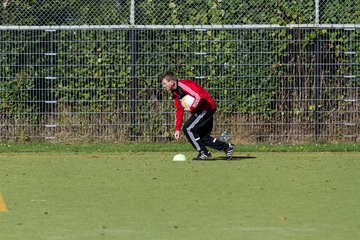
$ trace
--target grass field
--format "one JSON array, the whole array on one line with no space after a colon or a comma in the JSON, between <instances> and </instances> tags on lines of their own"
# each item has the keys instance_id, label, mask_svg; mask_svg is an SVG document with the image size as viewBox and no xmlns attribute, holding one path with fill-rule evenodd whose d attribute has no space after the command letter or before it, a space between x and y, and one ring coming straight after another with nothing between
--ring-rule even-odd
<instances>
[{"instance_id":1,"label":"grass field","mask_svg":"<svg viewBox=\"0 0 360 240\"><path fill-rule=\"evenodd\" d=\"M71 240L112 239L170 240L175 239L187 240L232 239L251 240L312 239L317 240L360 239L360 152L239 152L235 154L242 157L231 161L197 161L175 162L171 161L174 152L168 151L155 152L109 151L97 149L75 150L71 148L48 151L37 151L33 148L3 151L0 155L0 228L0 239L43 240L67 239ZM194 152L184 152L189 158L195 156ZM221 157L222 152L214 154ZM4 149L13 147L8 144Z\"/></svg>"}]
</instances>

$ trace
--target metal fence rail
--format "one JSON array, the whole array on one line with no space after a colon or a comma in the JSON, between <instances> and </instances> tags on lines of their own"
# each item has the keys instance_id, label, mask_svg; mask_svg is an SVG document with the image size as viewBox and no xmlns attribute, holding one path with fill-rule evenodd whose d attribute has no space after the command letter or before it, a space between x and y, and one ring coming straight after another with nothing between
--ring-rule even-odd
<instances>
[{"instance_id":1,"label":"metal fence rail","mask_svg":"<svg viewBox=\"0 0 360 240\"><path fill-rule=\"evenodd\" d=\"M51 30L0 30L1 57L0 74L1 127L0 134L2 140L24 140L55 139L59 141L116 141L125 142L131 140L159 141L171 139L173 128L173 108L169 96L162 91L158 78L161 72L168 69L176 71L180 78L192 78L206 86L214 96L219 106L214 133L218 134L225 130L231 131L235 142L287 142L326 141L358 141L360 112L359 95L359 28L344 29L320 28L300 28L286 27L271 29L264 28L254 29L216 29L211 28L177 29L81 29L68 27L68 29Z\"/></svg>"}]
</instances>

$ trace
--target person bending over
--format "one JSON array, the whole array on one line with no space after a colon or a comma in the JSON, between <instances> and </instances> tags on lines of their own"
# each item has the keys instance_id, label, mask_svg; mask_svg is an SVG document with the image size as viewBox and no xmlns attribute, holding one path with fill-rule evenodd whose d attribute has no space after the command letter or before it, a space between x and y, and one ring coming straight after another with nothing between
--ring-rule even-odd
<instances>
[{"instance_id":1,"label":"person bending over","mask_svg":"<svg viewBox=\"0 0 360 240\"><path fill-rule=\"evenodd\" d=\"M184 124L182 129L186 137L191 144L199 153L195 160L203 160L212 156L207 147L226 152L225 153L227 159L231 159L235 146L234 144L223 142L211 136L213 125L213 116L216 111L216 103L208 91L195 81L184 79L177 79L176 75L173 72L167 71L160 76L161 81L166 91L171 92L174 100L175 109L175 131L174 136L177 141L180 137L180 131L182 124L184 110L185 111L191 112L191 116ZM194 101L190 107L185 109L182 106L180 102L185 95L189 95L193 97Z\"/></svg>"}]
</instances>

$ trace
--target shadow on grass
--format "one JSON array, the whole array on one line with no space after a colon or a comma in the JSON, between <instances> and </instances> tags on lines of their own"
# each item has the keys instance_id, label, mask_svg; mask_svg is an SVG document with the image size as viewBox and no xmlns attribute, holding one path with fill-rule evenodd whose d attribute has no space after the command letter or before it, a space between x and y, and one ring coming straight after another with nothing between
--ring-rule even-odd
<instances>
[{"instance_id":1,"label":"shadow on grass","mask_svg":"<svg viewBox=\"0 0 360 240\"><path fill-rule=\"evenodd\" d=\"M231 159L227 159L224 155L223 157L213 157L202 160L198 160L194 158L193 160L196 161L237 161L245 159L257 158L254 156L232 156L232 158Z\"/></svg>"}]
</instances>

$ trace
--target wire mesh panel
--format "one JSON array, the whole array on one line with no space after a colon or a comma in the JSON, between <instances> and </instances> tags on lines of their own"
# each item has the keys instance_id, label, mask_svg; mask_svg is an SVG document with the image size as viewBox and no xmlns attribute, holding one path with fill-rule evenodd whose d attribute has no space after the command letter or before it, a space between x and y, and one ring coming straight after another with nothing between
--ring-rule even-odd
<instances>
[{"instance_id":1,"label":"wire mesh panel","mask_svg":"<svg viewBox=\"0 0 360 240\"><path fill-rule=\"evenodd\" d=\"M116 0L94 0L90 1L76 0L32 0L28 1L20 0L3 0L0 9L0 24L3 25L53 25L93 25L128 24L130 12L130 1Z\"/></svg>"},{"instance_id":2,"label":"wire mesh panel","mask_svg":"<svg viewBox=\"0 0 360 240\"><path fill-rule=\"evenodd\" d=\"M235 142L289 142L324 141L358 141L360 112L359 99L359 29L335 29L285 28L265 29L214 29L210 28L173 30L165 29L113 29L7 30L0 31L0 126L0 135L3 140L55 139L59 141L155 141L170 140L173 132L174 116L172 102L169 95L162 90L158 77L164 70L171 70L177 73L179 78L188 78L199 82L211 92L217 102L218 108L214 130L215 136L225 130L231 131Z\"/></svg>"},{"instance_id":3,"label":"wire mesh panel","mask_svg":"<svg viewBox=\"0 0 360 240\"><path fill-rule=\"evenodd\" d=\"M129 96L130 43L127 39L127 32L117 31L76 31L68 30L60 31L1 31L1 88L0 92L1 102L1 131L3 139L21 138L30 139L34 138L59 139L72 139L87 140L103 138L114 139L127 139L128 133L124 134L130 121L128 115L130 111Z\"/></svg>"},{"instance_id":4,"label":"wire mesh panel","mask_svg":"<svg viewBox=\"0 0 360 240\"><path fill-rule=\"evenodd\" d=\"M251 142L300 142L317 140L334 141L356 140L359 132L359 107L358 103L359 93L358 69L359 59L352 49L359 47L359 30L307 29L289 29L271 30L267 29L249 30L230 30L196 29L191 31L165 31L159 32L143 31L139 41L154 51L140 50L139 66L144 60L144 76L139 75L145 80L151 78L156 81L159 72L167 68L176 71L180 78L192 78L208 88L217 101L219 109L217 117L216 135L225 130L231 131L238 141ZM157 59L157 64L148 66L150 59ZM339 36L344 36L343 40L339 41Z\"/></svg>"},{"instance_id":5,"label":"wire mesh panel","mask_svg":"<svg viewBox=\"0 0 360 240\"><path fill-rule=\"evenodd\" d=\"M360 6L356 0L309 0L299 1L277 0L254 0L250 1L228 0L173 0L165 1L143 0L103 0L99 1L63 0L2 0L0 8L0 136L2 140L27 140L51 139L59 141L144 141L159 141L172 139L174 119L171 99L161 88L158 77L164 70L172 70L181 78L190 78L202 84L213 94L218 106L218 111L214 133L219 134L225 130L233 132L233 141L243 142L359 141L359 38Z\"/></svg>"},{"instance_id":6,"label":"wire mesh panel","mask_svg":"<svg viewBox=\"0 0 360 240\"><path fill-rule=\"evenodd\" d=\"M359 23L360 15L360 4L356 1L331 0L327 0L329 1L319 1L319 7L320 23Z\"/></svg>"},{"instance_id":7,"label":"wire mesh panel","mask_svg":"<svg viewBox=\"0 0 360 240\"><path fill-rule=\"evenodd\" d=\"M35 26L42 25L118 25L122 24L149 25L187 25L242 24L286 24L339 23L343 24L350 23L359 23L360 13L360 7L357 0L330 0L326 1L318 0L254 0L250 1L236 0L170 0L166 1L152 0L92 0L88 1L78 0L31 0L27 1L19 0L3 0L0 6L0 25L31 25ZM315 21L318 13L319 22Z\"/></svg>"}]
</instances>

